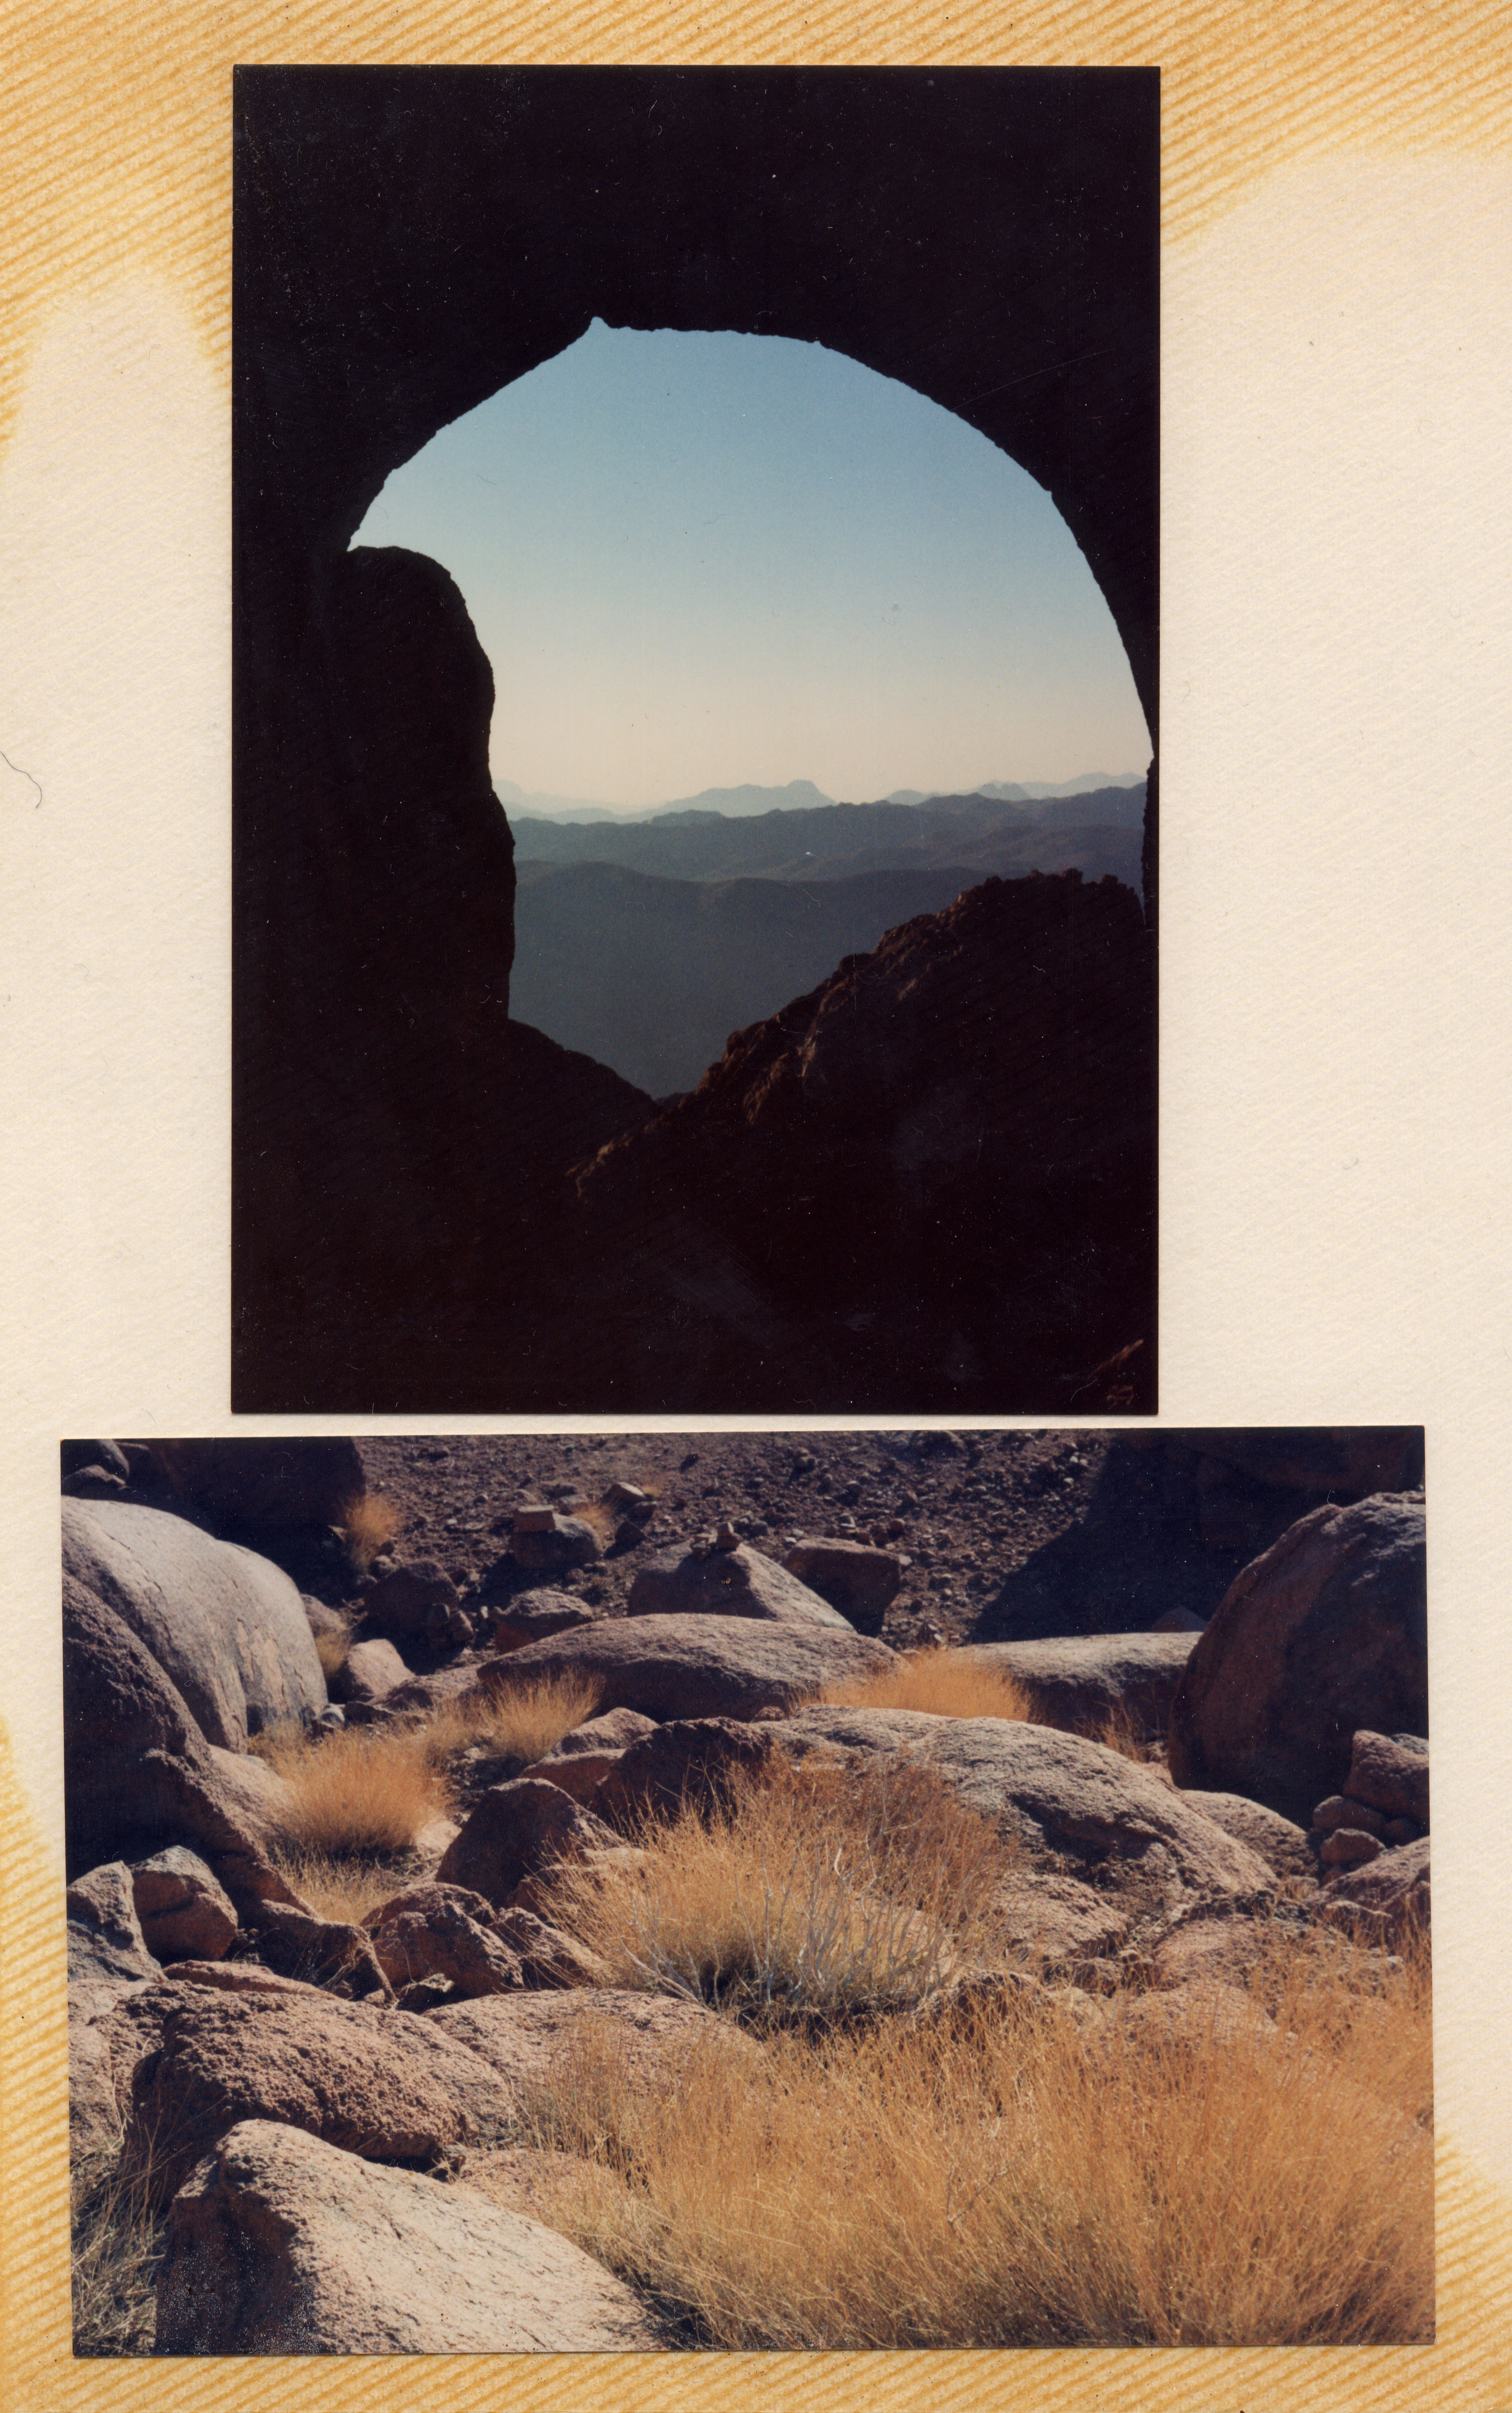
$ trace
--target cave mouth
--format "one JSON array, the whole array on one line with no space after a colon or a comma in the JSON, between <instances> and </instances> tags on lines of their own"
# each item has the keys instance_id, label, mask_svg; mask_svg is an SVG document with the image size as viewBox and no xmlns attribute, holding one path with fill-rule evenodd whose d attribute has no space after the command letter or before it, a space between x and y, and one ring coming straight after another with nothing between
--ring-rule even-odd
<instances>
[{"instance_id":1,"label":"cave mouth","mask_svg":"<svg viewBox=\"0 0 1512 2413\"><path fill-rule=\"evenodd\" d=\"M984 783L1139 777L1150 738L1113 613L1050 495L1000 446L916 390L819 342L734 331L615 328L594 317L584 334L440 429L384 481L351 540L353 548L399 546L441 562L460 589L496 678L490 768L507 806L641 814L713 792L793 789L793 804L971 793ZM758 800L721 796L715 809L758 809Z\"/></svg>"}]
</instances>

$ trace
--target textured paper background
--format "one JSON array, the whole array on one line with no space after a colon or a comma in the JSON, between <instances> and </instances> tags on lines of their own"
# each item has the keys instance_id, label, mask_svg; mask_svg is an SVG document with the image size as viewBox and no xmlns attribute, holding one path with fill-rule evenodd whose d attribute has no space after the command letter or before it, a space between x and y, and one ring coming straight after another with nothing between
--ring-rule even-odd
<instances>
[{"instance_id":1,"label":"textured paper background","mask_svg":"<svg viewBox=\"0 0 1512 2413\"><path fill-rule=\"evenodd\" d=\"M0 2404L1512 2408L1512 2095L1505 2074L1512 1907L1502 1821L1508 1358L1506 1143L1512 156L1505 23L1496 7L6 7L0 96L0 1029L5 1125L5 1568L7 1734L0 1758ZM1149 63L1164 68L1166 246L1163 617L1163 1422L1425 1421L1428 1428L1442 2148L1439 2344L1430 2350L74 2366L67 2349L57 1636L56 1442L65 1433L227 1429L229 71L234 60Z\"/></svg>"}]
</instances>

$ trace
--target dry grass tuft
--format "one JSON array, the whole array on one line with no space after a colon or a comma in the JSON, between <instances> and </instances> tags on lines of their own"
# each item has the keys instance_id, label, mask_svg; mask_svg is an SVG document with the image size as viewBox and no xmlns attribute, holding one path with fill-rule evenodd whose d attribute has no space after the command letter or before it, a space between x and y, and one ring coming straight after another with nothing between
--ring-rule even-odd
<instances>
[{"instance_id":1,"label":"dry grass tuft","mask_svg":"<svg viewBox=\"0 0 1512 2413\"><path fill-rule=\"evenodd\" d=\"M619 1526L619 1513L605 1501L600 1499L567 1512L590 1528L602 1547L607 1547L614 1540Z\"/></svg>"},{"instance_id":2,"label":"dry grass tuft","mask_svg":"<svg viewBox=\"0 0 1512 2413\"><path fill-rule=\"evenodd\" d=\"M724 2009L763 2029L792 2022L821 2027L917 2004L954 1969L978 1963L995 1947L997 1894L1015 1856L992 1828L923 1771L907 1769L857 1775L845 1769L783 1762L774 1773L737 1779L727 1801L702 1817L647 1821L635 1837L646 1856L634 1875L600 1879L591 1869L570 1863L556 1875L544 1915L575 1933L608 1963L614 1984L666 1991Z\"/></svg>"},{"instance_id":3,"label":"dry grass tuft","mask_svg":"<svg viewBox=\"0 0 1512 2413\"><path fill-rule=\"evenodd\" d=\"M1418 2118L1429 2059L1426 1963L1407 1955L1394 1972L1293 1940L1287 2025L1198 2016L1185 2031L1129 2030L1124 1996L1097 2008L1039 1989L1017 1991L963 2025L894 2020L822 2036L777 2033L755 2058L710 2050L663 2092L618 2086L614 2038L589 2033L536 2111L536 2140L577 2160L541 2164L537 2213L660 2302L693 2344L733 2349L1387 2344L1432 2338L1431 2143ZM585 2164L615 2182L589 2184Z\"/></svg>"},{"instance_id":4,"label":"dry grass tuft","mask_svg":"<svg viewBox=\"0 0 1512 2413\"><path fill-rule=\"evenodd\" d=\"M602 1686L598 1681L576 1677L553 1677L514 1682L494 1679L487 1691L443 1707L422 1730L434 1763L439 1767L463 1749L479 1744L499 1758L516 1758L523 1769L549 1754L568 1734L598 1712L602 1702Z\"/></svg>"},{"instance_id":5,"label":"dry grass tuft","mask_svg":"<svg viewBox=\"0 0 1512 2413\"><path fill-rule=\"evenodd\" d=\"M1075 1730L1083 1739L1098 1743L1140 1765L1164 1764L1161 1741L1148 1733L1144 1724L1122 1705L1103 1717Z\"/></svg>"},{"instance_id":6,"label":"dry grass tuft","mask_svg":"<svg viewBox=\"0 0 1512 2413\"><path fill-rule=\"evenodd\" d=\"M346 1896L348 1885L337 1863L384 1861L409 1850L422 1828L454 1807L448 1770L459 1754L476 1744L524 1768L541 1756L600 1706L600 1688L575 1679L552 1679L510 1688L495 1698L449 1703L427 1720L314 1735L305 1727L276 1727L254 1739L251 1747L288 1783L291 1797L276 1843L280 1865L305 1898ZM296 1865L307 1872L308 1884L295 1874ZM360 1870L350 1879L361 1888Z\"/></svg>"},{"instance_id":7,"label":"dry grass tuft","mask_svg":"<svg viewBox=\"0 0 1512 2413\"><path fill-rule=\"evenodd\" d=\"M156 2282L166 2237L166 2216L150 2209L151 2184L147 2176L127 2183L119 2175L119 2141L111 2148L75 2161L71 2181L73 2350L78 2357L115 2357L151 2354L156 2335Z\"/></svg>"},{"instance_id":8,"label":"dry grass tuft","mask_svg":"<svg viewBox=\"0 0 1512 2413\"><path fill-rule=\"evenodd\" d=\"M253 1747L285 1779L292 1795L279 1839L285 1847L334 1856L371 1856L401 1851L412 1844L419 1830L446 1808L447 1794L429 1748L423 1728L358 1729L313 1738L304 1730L274 1729L256 1739Z\"/></svg>"},{"instance_id":9,"label":"dry grass tuft","mask_svg":"<svg viewBox=\"0 0 1512 2413\"><path fill-rule=\"evenodd\" d=\"M421 1873L410 1854L329 1852L274 1843L269 1854L282 1875L319 1917L344 1924L360 1925L368 1912L421 1878Z\"/></svg>"},{"instance_id":10,"label":"dry grass tuft","mask_svg":"<svg viewBox=\"0 0 1512 2413\"><path fill-rule=\"evenodd\" d=\"M316 1634L314 1637L316 1652L328 1685L346 1665L353 1638L350 1626L344 1620L339 1630L329 1629Z\"/></svg>"},{"instance_id":11,"label":"dry grass tuft","mask_svg":"<svg viewBox=\"0 0 1512 2413\"><path fill-rule=\"evenodd\" d=\"M393 1537L402 1524L402 1514L396 1504L378 1494L367 1493L352 1503L345 1512L342 1526L348 1560L355 1572L363 1575Z\"/></svg>"},{"instance_id":12,"label":"dry grass tuft","mask_svg":"<svg viewBox=\"0 0 1512 2413\"><path fill-rule=\"evenodd\" d=\"M1030 1715L1030 1695L1013 1677L993 1665L975 1660L969 1651L941 1646L921 1650L904 1656L898 1665L872 1678L830 1687L817 1696L823 1703L840 1706L914 1710L960 1718L995 1717L1022 1722Z\"/></svg>"}]
</instances>

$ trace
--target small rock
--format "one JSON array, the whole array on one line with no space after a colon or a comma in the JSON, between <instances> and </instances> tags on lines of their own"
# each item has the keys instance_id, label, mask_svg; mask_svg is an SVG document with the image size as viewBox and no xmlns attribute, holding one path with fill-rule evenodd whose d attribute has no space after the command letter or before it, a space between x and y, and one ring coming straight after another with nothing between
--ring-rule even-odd
<instances>
[{"instance_id":1,"label":"small rock","mask_svg":"<svg viewBox=\"0 0 1512 2413\"><path fill-rule=\"evenodd\" d=\"M962 1458L968 1456L967 1446L958 1434L942 1429L926 1429L913 1434L907 1444L910 1454L920 1459L943 1458Z\"/></svg>"},{"instance_id":2,"label":"small rock","mask_svg":"<svg viewBox=\"0 0 1512 2413\"><path fill-rule=\"evenodd\" d=\"M782 1566L840 1612L859 1633L880 1635L887 1607L899 1591L904 1564L898 1553L850 1540L805 1536L784 1553Z\"/></svg>"},{"instance_id":3,"label":"small rock","mask_svg":"<svg viewBox=\"0 0 1512 2413\"><path fill-rule=\"evenodd\" d=\"M692 1544L660 1553L640 1568L631 1586L628 1605L630 1618L716 1616L854 1631L848 1621L817 1592L765 1555L735 1540L708 1553Z\"/></svg>"},{"instance_id":4,"label":"small rock","mask_svg":"<svg viewBox=\"0 0 1512 2413\"><path fill-rule=\"evenodd\" d=\"M639 1522L654 1515L654 1502L645 1491L635 1485L616 1480L609 1486L604 1495L605 1505Z\"/></svg>"},{"instance_id":5,"label":"small rock","mask_svg":"<svg viewBox=\"0 0 1512 2413\"><path fill-rule=\"evenodd\" d=\"M1427 1836L1400 1849L1382 1853L1369 1864L1347 1869L1324 1884L1318 1915L1367 1943L1395 1945L1429 1925L1430 1906L1430 1842Z\"/></svg>"},{"instance_id":6,"label":"small rock","mask_svg":"<svg viewBox=\"0 0 1512 2413\"><path fill-rule=\"evenodd\" d=\"M124 1478L99 1466L87 1466L63 1478L61 1488L65 1497L87 1500L120 1500L127 1497L129 1487Z\"/></svg>"},{"instance_id":7,"label":"small rock","mask_svg":"<svg viewBox=\"0 0 1512 2413\"><path fill-rule=\"evenodd\" d=\"M464 1651L470 1647L475 1637L475 1627L472 1619L459 1605L437 1604L427 1612L424 1630L425 1642L429 1651L437 1655Z\"/></svg>"},{"instance_id":8,"label":"small rock","mask_svg":"<svg viewBox=\"0 0 1512 2413\"><path fill-rule=\"evenodd\" d=\"M1357 1827L1341 1827L1328 1833L1319 1852L1320 1862L1328 1867L1343 1867L1371 1861L1382 1854L1383 1844L1379 1837Z\"/></svg>"},{"instance_id":9,"label":"small rock","mask_svg":"<svg viewBox=\"0 0 1512 2413\"><path fill-rule=\"evenodd\" d=\"M379 1701L411 1678L411 1672L392 1641L378 1637L352 1644L343 1666L330 1681L334 1698L343 1703Z\"/></svg>"},{"instance_id":10,"label":"small rock","mask_svg":"<svg viewBox=\"0 0 1512 2413\"><path fill-rule=\"evenodd\" d=\"M467 1889L443 1882L408 1888L368 1915L363 1923L371 1934L375 1956L390 1984L399 1990L419 1981L445 1980L459 1997L467 1999L512 1991L523 1983L520 1957L497 1935L490 1904Z\"/></svg>"},{"instance_id":11,"label":"small rock","mask_svg":"<svg viewBox=\"0 0 1512 2413\"><path fill-rule=\"evenodd\" d=\"M132 1884L134 1902L148 1947L161 1961L222 1960L238 1932L239 1922L230 1900L201 1858L185 1847L173 1846L132 1865Z\"/></svg>"},{"instance_id":12,"label":"small rock","mask_svg":"<svg viewBox=\"0 0 1512 2413\"><path fill-rule=\"evenodd\" d=\"M557 1573L599 1560L603 1548L593 1528L581 1518L548 1509L543 1513L548 1522L537 1522L533 1511L529 1524L523 1524L517 1516L510 1552L518 1565L538 1573Z\"/></svg>"},{"instance_id":13,"label":"small rock","mask_svg":"<svg viewBox=\"0 0 1512 2413\"><path fill-rule=\"evenodd\" d=\"M424 1638L433 1610L445 1611L461 1607L458 1593L451 1577L436 1562L416 1560L370 1584L362 1595L364 1633L396 1642Z\"/></svg>"},{"instance_id":14,"label":"small rock","mask_svg":"<svg viewBox=\"0 0 1512 2413\"><path fill-rule=\"evenodd\" d=\"M1405 1818L1426 1826L1429 1815L1429 1760L1427 1751L1405 1748L1403 1740L1360 1728L1352 1738L1350 1772L1343 1790L1349 1796L1391 1817Z\"/></svg>"},{"instance_id":15,"label":"small rock","mask_svg":"<svg viewBox=\"0 0 1512 2413\"><path fill-rule=\"evenodd\" d=\"M552 1783L531 1777L498 1785L486 1792L441 1859L437 1874L439 1881L471 1888L497 1907L502 1907L522 1881L570 1857L599 1845L614 1845L617 1839L603 1823Z\"/></svg>"},{"instance_id":16,"label":"small rock","mask_svg":"<svg viewBox=\"0 0 1512 2413\"><path fill-rule=\"evenodd\" d=\"M655 1721L626 1709L617 1709L589 1720L567 1735L550 1754L520 1772L524 1776L541 1778L558 1786L580 1801L587 1801L622 1758L627 1748L655 1730Z\"/></svg>"},{"instance_id":17,"label":"small rock","mask_svg":"<svg viewBox=\"0 0 1512 2413\"><path fill-rule=\"evenodd\" d=\"M246 1923L255 1930L259 1954L269 1967L352 2002L376 1995L387 1998L391 1991L374 1954L370 1939L361 1927L321 1918L305 1909L279 1902L263 1902L248 1912Z\"/></svg>"},{"instance_id":18,"label":"small rock","mask_svg":"<svg viewBox=\"0 0 1512 2413\"><path fill-rule=\"evenodd\" d=\"M63 1477L67 1477L83 1471L106 1472L117 1477L124 1483L129 1481L131 1470L126 1456L115 1442L108 1440L64 1441L60 1445L60 1461Z\"/></svg>"},{"instance_id":19,"label":"small rock","mask_svg":"<svg viewBox=\"0 0 1512 2413\"><path fill-rule=\"evenodd\" d=\"M123 1861L101 1864L69 1886L67 1892L68 1983L71 1990L100 1986L118 1988L154 1978L160 1974L158 1961L147 1947L137 1911L130 1871Z\"/></svg>"},{"instance_id":20,"label":"small rock","mask_svg":"<svg viewBox=\"0 0 1512 2413\"><path fill-rule=\"evenodd\" d=\"M1360 1801L1342 1795L1333 1795L1317 1804L1312 1813L1311 1824L1314 1832L1328 1833L1346 1828L1357 1830L1372 1836L1384 1837L1387 1821L1382 1813Z\"/></svg>"}]
</instances>

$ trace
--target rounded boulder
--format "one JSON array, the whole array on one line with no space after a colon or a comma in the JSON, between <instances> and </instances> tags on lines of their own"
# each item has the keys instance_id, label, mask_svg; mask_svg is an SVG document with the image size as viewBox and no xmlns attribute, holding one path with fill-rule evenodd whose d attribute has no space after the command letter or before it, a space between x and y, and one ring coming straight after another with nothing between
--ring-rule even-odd
<instances>
[{"instance_id":1,"label":"rounded boulder","mask_svg":"<svg viewBox=\"0 0 1512 2413\"><path fill-rule=\"evenodd\" d=\"M116 1613L171 1680L207 1742L234 1751L245 1750L249 1735L279 1723L314 1720L328 1706L325 1681L301 1594L284 1571L248 1549L215 1539L183 1517L154 1508L123 1502L64 1500L64 1572Z\"/></svg>"},{"instance_id":2,"label":"rounded boulder","mask_svg":"<svg viewBox=\"0 0 1512 2413\"><path fill-rule=\"evenodd\" d=\"M1321 1799L1346 1790L1356 1731L1423 1733L1428 1723L1425 1512L1420 1494L1377 1494L1345 1507L1322 1506L1300 1519L1238 1576L1188 1659L1171 1710L1167 1760L1173 1781L1183 1789L1241 1793L1303 1826Z\"/></svg>"}]
</instances>

